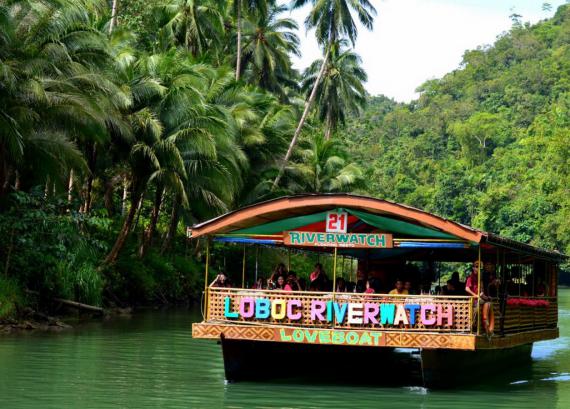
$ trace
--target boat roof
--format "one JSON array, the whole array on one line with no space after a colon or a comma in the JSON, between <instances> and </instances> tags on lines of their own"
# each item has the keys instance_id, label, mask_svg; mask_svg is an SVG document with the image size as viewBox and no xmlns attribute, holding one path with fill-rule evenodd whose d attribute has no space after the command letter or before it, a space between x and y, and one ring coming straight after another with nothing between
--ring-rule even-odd
<instances>
[{"instance_id":1,"label":"boat roof","mask_svg":"<svg viewBox=\"0 0 570 409\"><path fill-rule=\"evenodd\" d=\"M507 248L512 253L558 261L567 257L561 253L543 249L492 233L483 231L410 206L381 199L345 193L335 193L331 194L309 194L280 197L243 207L195 225L188 231L191 238L213 235L235 234L263 236L316 223L322 220L326 212L333 210L345 210L354 218L387 231L392 231L405 237L413 237L434 240L459 240L480 246L484 249L497 248Z\"/></svg>"}]
</instances>

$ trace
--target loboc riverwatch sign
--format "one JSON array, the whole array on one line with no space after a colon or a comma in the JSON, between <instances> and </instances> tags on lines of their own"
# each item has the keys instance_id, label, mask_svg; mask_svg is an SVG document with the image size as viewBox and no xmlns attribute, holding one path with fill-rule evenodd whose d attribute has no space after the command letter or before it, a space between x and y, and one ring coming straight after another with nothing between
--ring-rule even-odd
<instances>
[{"instance_id":1,"label":"loboc riverwatch sign","mask_svg":"<svg viewBox=\"0 0 570 409\"><path fill-rule=\"evenodd\" d=\"M374 233L370 234L360 233L331 233L317 232L295 231L286 231L284 234L284 244L291 246L331 247L354 248L392 248L393 244L392 235L383 233Z\"/></svg>"}]
</instances>

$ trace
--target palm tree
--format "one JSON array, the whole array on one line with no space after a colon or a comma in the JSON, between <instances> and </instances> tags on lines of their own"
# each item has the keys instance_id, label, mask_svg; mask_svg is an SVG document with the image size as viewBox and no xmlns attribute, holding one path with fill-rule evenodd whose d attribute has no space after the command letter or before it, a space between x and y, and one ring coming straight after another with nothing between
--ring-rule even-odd
<instances>
[{"instance_id":1,"label":"palm tree","mask_svg":"<svg viewBox=\"0 0 570 409\"><path fill-rule=\"evenodd\" d=\"M330 139L331 132L335 130L339 124L344 124L348 113L357 113L364 105L366 101L366 93L363 84L367 79L366 71L362 70L360 57L351 50L343 48L347 41L341 41L331 46L331 53L321 81L317 88L317 103L319 118L325 125L325 140ZM314 88L319 70L325 63L321 60L317 60L310 65L305 72L302 88L307 93Z\"/></svg>"},{"instance_id":2,"label":"palm tree","mask_svg":"<svg viewBox=\"0 0 570 409\"><path fill-rule=\"evenodd\" d=\"M104 34L92 29L94 15L92 5L81 1L69 2L62 0L50 2L14 1L0 6L1 23L0 36L0 126L2 137L0 141L0 194L5 193L14 178L16 186L37 182L64 185L66 177L73 168L78 175L87 171L86 163L74 141L94 141L106 138L108 126L115 120L116 106L112 96L121 94L99 68L109 61ZM22 182L23 175L30 177Z\"/></svg>"},{"instance_id":3,"label":"palm tree","mask_svg":"<svg viewBox=\"0 0 570 409\"><path fill-rule=\"evenodd\" d=\"M284 85L296 86L290 55L300 55L299 44L299 38L294 32L299 28L293 19L278 17L288 9L285 5L270 6L267 13L260 12L253 16L255 20L246 20L244 30L245 44L243 48L243 63L244 67L250 66L249 82L257 85L282 97L286 96Z\"/></svg>"},{"instance_id":4,"label":"palm tree","mask_svg":"<svg viewBox=\"0 0 570 409\"><path fill-rule=\"evenodd\" d=\"M168 0L167 2L159 6L158 10L160 14L159 18L162 22L161 36L163 41L163 49L167 50L172 42L181 45L195 57L203 54L211 48L218 46L222 40L224 28L223 15L224 17L224 2L220 0Z\"/></svg>"},{"instance_id":5,"label":"palm tree","mask_svg":"<svg viewBox=\"0 0 570 409\"><path fill-rule=\"evenodd\" d=\"M314 28L317 41L324 50L324 58L310 94L286 154L283 161L284 167L290 157L316 96L317 88L323 76L330 52L330 45L343 38L348 38L354 46L357 35L357 27L351 13L355 13L361 24L369 30L373 28L373 21L376 10L368 0L292 0L292 9L302 7L310 2L313 7L305 21L306 26L309 30ZM274 180L273 189L277 186L282 174L282 169Z\"/></svg>"},{"instance_id":6,"label":"palm tree","mask_svg":"<svg viewBox=\"0 0 570 409\"><path fill-rule=\"evenodd\" d=\"M362 170L356 165L352 163L347 164L346 157L338 142L333 140L326 140L322 134L316 134L308 142L307 147L299 152L295 161L286 169L287 187L291 193L316 193L347 192L353 190L362 180Z\"/></svg>"},{"instance_id":7,"label":"palm tree","mask_svg":"<svg viewBox=\"0 0 570 409\"><path fill-rule=\"evenodd\" d=\"M267 13L268 7L275 4L275 0L233 0L233 11L236 18L236 35L237 39L236 48L236 64L235 79L239 81L242 70L241 59L242 61L242 23L243 15L254 14L258 13L263 15Z\"/></svg>"}]
</instances>

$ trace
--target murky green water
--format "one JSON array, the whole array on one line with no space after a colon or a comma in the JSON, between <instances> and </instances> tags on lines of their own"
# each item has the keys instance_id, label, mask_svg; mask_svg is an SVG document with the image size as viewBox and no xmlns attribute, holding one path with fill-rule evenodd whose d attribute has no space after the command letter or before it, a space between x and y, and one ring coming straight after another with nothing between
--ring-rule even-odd
<instances>
[{"instance_id":1,"label":"murky green water","mask_svg":"<svg viewBox=\"0 0 570 409\"><path fill-rule=\"evenodd\" d=\"M384 388L302 383L250 383L224 384L221 350L215 342L191 339L190 322L200 319L198 315L186 311L145 313L129 318L90 324L60 334L34 334L0 337L0 408L217 408L281 407L292 408L397 408L476 407L535 408L570 408L570 288L560 291L560 318L561 338L535 344L532 367L505 374L503 380L488 382L475 378L472 386L446 391L435 391L417 387Z\"/></svg>"}]
</instances>

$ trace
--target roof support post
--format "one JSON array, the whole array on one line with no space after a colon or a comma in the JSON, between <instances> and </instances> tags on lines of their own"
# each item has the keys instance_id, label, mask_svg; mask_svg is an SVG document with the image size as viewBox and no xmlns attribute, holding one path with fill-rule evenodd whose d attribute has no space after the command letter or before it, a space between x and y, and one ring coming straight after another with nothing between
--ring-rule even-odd
<instances>
[{"instance_id":1,"label":"roof support post","mask_svg":"<svg viewBox=\"0 0 570 409\"><path fill-rule=\"evenodd\" d=\"M336 282L337 262L337 252L338 248L336 246L334 249L333 269L333 292L332 299L333 303L335 302L336 288ZM335 319L337 318L333 318L333 322L332 323L334 329L335 323Z\"/></svg>"},{"instance_id":2,"label":"roof support post","mask_svg":"<svg viewBox=\"0 0 570 409\"><path fill-rule=\"evenodd\" d=\"M481 299L480 295L482 290L481 288L482 276L484 269L481 269L481 247L479 244L478 249L478 279L477 292L478 290L477 299L477 335L480 335L481 313L481 305L480 301Z\"/></svg>"},{"instance_id":3,"label":"roof support post","mask_svg":"<svg viewBox=\"0 0 570 409\"><path fill-rule=\"evenodd\" d=\"M246 246L244 243L243 247L243 251L242 270L242 288L245 288L245 279L246 261Z\"/></svg>"},{"instance_id":4,"label":"roof support post","mask_svg":"<svg viewBox=\"0 0 570 409\"><path fill-rule=\"evenodd\" d=\"M209 239L207 236L206 241L206 262L205 267L204 288L204 318L207 322L208 316L208 284L209 262L210 253L209 248Z\"/></svg>"},{"instance_id":5,"label":"roof support post","mask_svg":"<svg viewBox=\"0 0 570 409\"><path fill-rule=\"evenodd\" d=\"M255 261L255 281L257 284L258 274L258 262L259 248L260 247L256 246Z\"/></svg>"}]
</instances>

